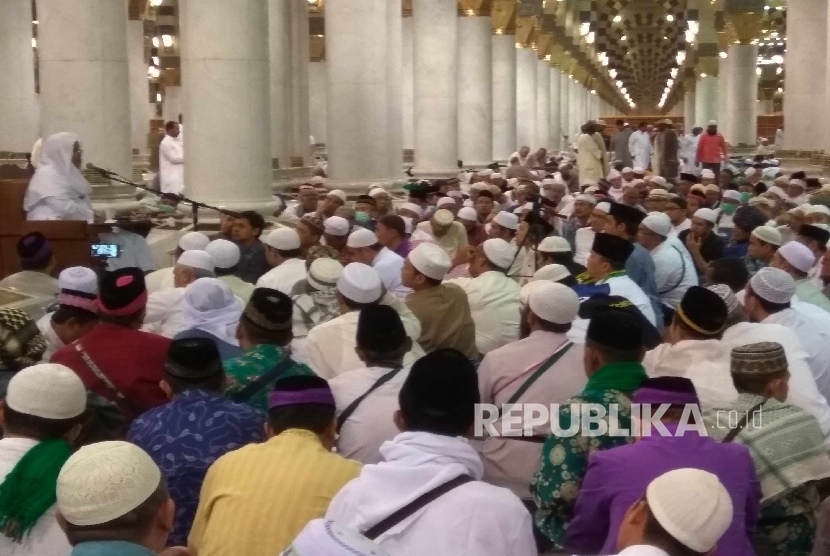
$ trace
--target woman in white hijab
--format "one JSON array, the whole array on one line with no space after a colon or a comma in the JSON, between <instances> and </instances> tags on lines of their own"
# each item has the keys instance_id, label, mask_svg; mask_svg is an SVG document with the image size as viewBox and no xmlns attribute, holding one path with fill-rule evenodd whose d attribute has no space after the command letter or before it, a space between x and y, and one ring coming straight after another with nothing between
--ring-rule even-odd
<instances>
[{"instance_id":1,"label":"woman in white hijab","mask_svg":"<svg viewBox=\"0 0 830 556\"><path fill-rule=\"evenodd\" d=\"M184 332L179 333L174 339L199 337L213 339L219 349L222 361L242 355L235 334L244 307L243 303L224 282L215 278L201 278L186 287L183 303Z\"/></svg>"},{"instance_id":2,"label":"woman in white hijab","mask_svg":"<svg viewBox=\"0 0 830 556\"><path fill-rule=\"evenodd\" d=\"M90 199L91 187L79 170L82 159L82 151L76 133L63 132L52 135L44 140L41 160L25 194L23 207L27 214L27 220L81 220L93 222L94 214Z\"/></svg>"}]
</instances>

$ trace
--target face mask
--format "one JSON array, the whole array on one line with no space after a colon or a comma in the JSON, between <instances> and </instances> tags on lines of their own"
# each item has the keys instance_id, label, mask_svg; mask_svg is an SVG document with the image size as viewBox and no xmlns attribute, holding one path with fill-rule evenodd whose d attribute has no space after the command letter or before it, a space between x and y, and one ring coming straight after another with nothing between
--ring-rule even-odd
<instances>
[{"instance_id":1,"label":"face mask","mask_svg":"<svg viewBox=\"0 0 830 556\"><path fill-rule=\"evenodd\" d=\"M729 215L733 214L736 210L737 206L730 203L723 203L721 207L723 213L727 215Z\"/></svg>"},{"instance_id":2,"label":"face mask","mask_svg":"<svg viewBox=\"0 0 830 556\"><path fill-rule=\"evenodd\" d=\"M741 195L741 203L744 204L748 203L751 197L751 193L749 192L742 192Z\"/></svg>"},{"instance_id":3,"label":"face mask","mask_svg":"<svg viewBox=\"0 0 830 556\"><path fill-rule=\"evenodd\" d=\"M356 212L355 216L355 220L360 223L362 224L367 223L371 221L371 219L370 215L364 212Z\"/></svg>"}]
</instances>

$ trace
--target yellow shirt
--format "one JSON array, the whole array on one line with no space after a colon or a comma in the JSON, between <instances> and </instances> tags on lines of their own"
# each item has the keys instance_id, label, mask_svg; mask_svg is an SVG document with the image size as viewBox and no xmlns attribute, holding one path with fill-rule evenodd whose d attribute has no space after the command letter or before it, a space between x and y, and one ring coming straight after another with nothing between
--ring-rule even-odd
<instances>
[{"instance_id":1,"label":"yellow shirt","mask_svg":"<svg viewBox=\"0 0 830 556\"><path fill-rule=\"evenodd\" d=\"M198 508L189 538L189 547L199 556L274 556L284 550L310 520L323 517L334 495L360 472L361 464L329 452L312 432L299 429L289 429L261 444L249 445L223 456L210 467L203 485Z\"/></svg>"}]
</instances>

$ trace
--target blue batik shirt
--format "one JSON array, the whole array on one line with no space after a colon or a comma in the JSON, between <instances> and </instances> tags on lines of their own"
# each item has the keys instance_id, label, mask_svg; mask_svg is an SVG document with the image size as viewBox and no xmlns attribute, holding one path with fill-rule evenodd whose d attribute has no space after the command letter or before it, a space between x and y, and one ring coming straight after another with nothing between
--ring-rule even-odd
<instances>
[{"instance_id":1,"label":"blue batik shirt","mask_svg":"<svg viewBox=\"0 0 830 556\"><path fill-rule=\"evenodd\" d=\"M152 457L166 478L171 497L176 504L174 528L167 543L171 546L185 545L197 508L201 487L208 468L223 455L246 445L264 440L265 415L249 406L235 403L216 393L203 390L188 390L176 396L170 403L147 411L131 424L128 439L143 449Z\"/></svg>"}]
</instances>

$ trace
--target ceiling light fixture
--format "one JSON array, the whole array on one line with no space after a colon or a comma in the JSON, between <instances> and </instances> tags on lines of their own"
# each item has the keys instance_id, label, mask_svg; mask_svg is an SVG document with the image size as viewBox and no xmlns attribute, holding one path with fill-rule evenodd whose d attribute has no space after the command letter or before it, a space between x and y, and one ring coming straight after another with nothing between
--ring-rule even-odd
<instances>
[{"instance_id":1,"label":"ceiling light fixture","mask_svg":"<svg viewBox=\"0 0 830 556\"><path fill-rule=\"evenodd\" d=\"M674 20L674 16L672 14L668 14L666 17L666 21L671 22L675 21Z\"/></svg>"},{"instance_id":2,"label":"ceiling light fixture","mask_svg":"<svg viewBox=\"0 0 830 556\"><path fill-rule=\"evenodd\" d=\"M622 21L622 16L618 14L613 18L613 22L618 23Z\"/></svg>"}]
</instances>

